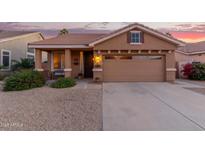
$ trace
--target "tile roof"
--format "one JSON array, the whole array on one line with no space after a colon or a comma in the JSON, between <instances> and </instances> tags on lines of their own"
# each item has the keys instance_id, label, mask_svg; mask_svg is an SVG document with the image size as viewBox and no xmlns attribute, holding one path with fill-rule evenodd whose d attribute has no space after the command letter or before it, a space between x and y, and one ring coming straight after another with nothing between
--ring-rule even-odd
<instances>
[{"instance_id":1,"label":"tile roof","mask_svg":"<svg viewBox=\"0 0 205 154\"><path fill-rule=\"evenodd\" d=\"M106 36L108 36L119 32L124 30L125 29L135 26L143 27L143 28L151 31L156 33L157 34L166 37L164 38L169 38L170 39L178 42L182 44L186 44L182 41L177 39L170 35L165 34L159 31L144 25L136 22L134 23L133 23L121 28L114 31L113 31ZM100 38L95 41L102 39Z\"/></svg>"},{"instance_id":2,"label":"tile roof","mask_svg":"<svg viewBox=\"0 0 205 154\"><path fill-rule=\"evenodd\" d=\"M178 50L186 53L193 53L203 51L205 51L205 41L201 41L203 42L189 43L188 43L183 47L179 47Z\"/></svg>"},{"instance_id":3,"label":"tile roof","mask_svg":"<svg viewBox=\"0 0 205 154\"><path fill-rule=\"evenodd\" d=\"M35 33L37 32L31 31L6 31L0 30L0 41L6 39L13 37L19 36L27 34Z\"/></svg>"},{"instance_id":4,"label":"tile roof","mask_svg":"<svg viewBox=\"0 0 205 154\"><path fill-rule=\"evenodd\" d=\"M105 33L101 34L97 33L70 33L66 35L59 36L52 38L36 42L31 43L28 45L89 45L96 42L101 41L107 38L111 37L119 32L134 27L132 26L137 26L150 31L155 35L157 35L162 38L175 43L176 44L183 44L185 43L171 36L165 34L156 30L143 25L138 23L134 23L109 33Z\"/></svg>"},{"instance_id":5,"label":"tile roof","mask_svg":"<svg viewBox=\"0 0 205 154\"><path fill-rule=\"evenodd\" d=\"M103 37L108 34L104 34L88 33L70 33L66 35L63 35L52 38L41 41L35 42L34 43L30 43L30 44L35 45L87 45L92 42L99 38Z\"/></svg>"}]
</instances>

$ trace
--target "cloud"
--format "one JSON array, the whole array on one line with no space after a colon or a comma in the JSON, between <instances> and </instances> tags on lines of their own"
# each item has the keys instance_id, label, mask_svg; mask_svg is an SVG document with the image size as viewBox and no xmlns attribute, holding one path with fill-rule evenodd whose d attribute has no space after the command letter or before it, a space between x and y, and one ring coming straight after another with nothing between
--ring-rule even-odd
<instances>
[{"instance_id":1,"label":"cloud","mask_svg":"<svg viewBox=\"0 0 205 154\"><path fill-rule=\"evenodd\" d=\"M185 31L190 32L205 32L205 24L178 24L171 27L167 27L161 28L159 30L166 32L173 31L178 31L187 32Z\"/></svg>"},{"instance_id":2,"label":"cloud","mask_svg":"<svg viewBox=\"0 0 205 154\"><path fill-rule=\"evenodd\" d=\"M15 22L7 22L3 23L4 22L0 23L0 29L3 30L27 30L39 28L39 26L35 25L28 25L23 23Z\"/></svg>"}]
</instances>

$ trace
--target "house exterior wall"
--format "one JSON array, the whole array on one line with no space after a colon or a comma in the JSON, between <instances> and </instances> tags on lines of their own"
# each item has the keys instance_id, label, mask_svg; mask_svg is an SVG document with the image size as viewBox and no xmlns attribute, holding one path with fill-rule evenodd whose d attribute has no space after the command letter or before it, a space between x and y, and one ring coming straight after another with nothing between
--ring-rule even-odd
<instances>
[{"instance_id":1,"label":"house exterior wall","mask_svg":"<svg viewBox=\"0 0 205 154\"><path fill-rule=\"evenodd\" d=\"M94 50L175 50L176 48L176 46L161 39L157 38L157 37L150 34L144 32L144 43L137 45L131 45L128 41L127 36L128 36L127 32L123 33L122 34L112 38L96 45L95 44Z\"/></svg>"},{"instance_id":2,"label":"house exterior wall","mask_svg":"<svg viewBox=\"0 0 205 154\"><path fill-rule=\"evenodd\" d=\"M43 40L43 39L40 34L32 34L34 35L30 35L23 37L23 36L13 40L2 42L0 42L0 52L2 49L9 50L11 51L11 59L14 60L20 60L22 58L26 58L28 49L28 43L34 42L37 41Z\"/></svg>"},{"instance_id":3,"label":"house exterior wall","mask_svg":"<svg viewBox=\"0 0 205 154\"><path fill-rule=\"evenodd\" d=\"M190 62L190 61L193 62L191 61L205 63L205 54L204 53L200 54L190 55L186 55L182 53L176 52L175 54L176 62L184 62L182 61L187 62L185 61Z\"/></svg>"},{"instance_id":4,"label":"house exterior wall","mask_svg":"<svg viewBox=\"0 0 205 154\"><path fill-rule=\"evenodd\" d=\"M93 79L97 81L104 81L103 76L104 78L103 62L104 64L103 56L108 55L129 55L158 56L163 56L163 60L160 65L156 66L160 69L154 69L157 71L162 70L156 75L161 75L159 79L161 81L174 81L176 76L176 71L175 50L177 49L177 45L168 41L167 41L147 32L143 32L143 43L133 45L129 43L128 38L129 34L131 30L129 32L125 32L121 34L109 39L97 44L93 44L92 49L94 57ZM74 49L70 48L70 49L65 48L65 67L64 71L66 77L77 77L82 70L81 65L74 64L77 60L79 63L80 56L82 52L79 51L85 51L80 48ZM141 74L147 76L148 70L152 69L152 65L149 64L149 68L143 67L148 65L141 66L145 69L139 69L142 71L146 71ZM135 69L129 65L129 72L126 73L128 74ZM101 64L97 64L97 60L101 59ZM114 70L116 69L121 70L118 66L112 69ZM149 81L153 81L150 78ZM144 58L149 58L148 56ZM145 63L145 61L142 62ZM138 65L140 68L139 64Z\"/></svg>"},{"instance_id":5,"label":"house exterior wall","mask_svg":"<svg viewBox=\"0 0 205 154\"><path fill-rule=\"evenodd\" d=\"M144 49L147 53L144 53L148 55L149 55L148 51L152 51L150 52L156 51L155 55L163 55L165 58L165 81L173 81L175 80L176 72L176 68L175 55L174 53L177 47L177 46L173 44L163 40L157 37L150 34L144 32L144 43L136 45L133 45L129 43L127 37L128 37L127 32L122 34L105 41L96 45L95 44L94 50L98 51L111 50L117 50L115 51L122 50L120 51L127 50L134 50L132 51L139 50L143 52ZM94 78L99 77L101 77L102 82L103 80L103 69L101 72L99 71L94 72ZM157 52L160 51L164 51L162 50L166 50L166 52ZM171 52L171 53L169 52L170 50Z\"/></svg>"}]
</instances>

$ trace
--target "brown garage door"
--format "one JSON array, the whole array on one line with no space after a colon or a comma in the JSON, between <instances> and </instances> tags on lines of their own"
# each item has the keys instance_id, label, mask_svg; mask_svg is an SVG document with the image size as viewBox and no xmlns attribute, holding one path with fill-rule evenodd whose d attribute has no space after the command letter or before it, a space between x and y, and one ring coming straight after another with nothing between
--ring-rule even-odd
<instances>
[{"instance_id":1,"label":"brown garage door","mask_svg":"<svg viewBox=\"0 0 205 154\"><path fill-rule=\"evenodd\" d=\"M104 81L142 81L140 82L147 81L164 81L165 77L165 63L164 56L104 56L103 61L103 72Z\"/></svg>"}]
</instances>

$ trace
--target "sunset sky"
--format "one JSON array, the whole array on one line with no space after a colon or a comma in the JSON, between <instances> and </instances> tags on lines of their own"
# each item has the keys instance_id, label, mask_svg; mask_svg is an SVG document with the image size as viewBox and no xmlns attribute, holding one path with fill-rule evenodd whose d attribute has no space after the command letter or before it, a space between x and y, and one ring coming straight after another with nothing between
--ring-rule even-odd
<instances>
[{"instance_id":1,"label":"sunset sky","mask_svg":"<svg viewBox=\"0 0 205 154\"><path fill-rule=\"evenodd\" d=\"M70 29L68 30L72 32L91 31L100 30L104 31L113 30L120 28L129 24L128 22L65 22L60 22L62 23L56 22L49 23L35 22L9 22L5 23L1 22L0 25L0 30L11 30L38 31L42 32L47 37L51 37L56 35L59 30L60 29L65 28ZM158 22L152 23L154 22L148 22L144 23L143 24L163 32L168 32L172 34L175 37L186 42L194 42L205 41L205 22L203 23L198 23L200 22L195 23L185 22L187 23L167 22Z\"/></svg>"}]
</instances>

